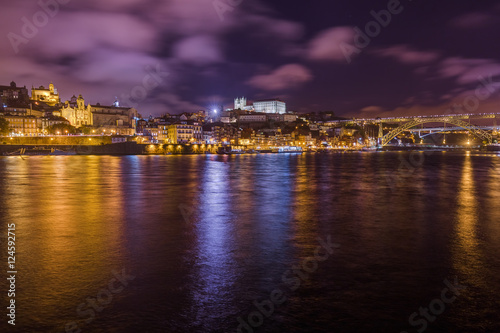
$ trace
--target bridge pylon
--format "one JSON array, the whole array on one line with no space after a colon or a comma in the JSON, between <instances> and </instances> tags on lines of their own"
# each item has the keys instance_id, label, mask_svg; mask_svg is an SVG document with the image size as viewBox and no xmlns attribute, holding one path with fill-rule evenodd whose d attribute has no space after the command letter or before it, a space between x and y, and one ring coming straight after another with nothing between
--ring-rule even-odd
<instances>
[{"instance_id":1,"label":"bridge pylon","mask_svg":"<svg viewBox=\"0 0 500 333\"><path fill-rule=\"evenodd\" d=\"M377 142L380 147L382 145L383 133L383 127L382 122L379 122L378 141L377 139Z\"/></svg>"}]
</instances>

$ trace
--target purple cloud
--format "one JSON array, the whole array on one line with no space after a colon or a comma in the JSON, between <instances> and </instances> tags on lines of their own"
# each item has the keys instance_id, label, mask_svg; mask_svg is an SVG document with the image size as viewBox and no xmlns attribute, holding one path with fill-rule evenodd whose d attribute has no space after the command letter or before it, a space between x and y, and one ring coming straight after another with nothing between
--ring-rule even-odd
<instances>
[{"instance_id":1,"label":"purple cloud","mask_svg":"<svg viewBox=\"0 0 500 333\"><path fill-rule=\"evenodd\" d=\"M249 85L259 89L271 91L282 90L293 88L311 80L313 76L308 69L301 65L297 64L287 64L276 69L269 74L256 75L247 81Z\"/></svg>"},{"instance_id":2,"label":"purple cloud","mask_svg":"<svg viewBox=\"0 0 500 333\"><path fill-rule=\"evenodd\" d=\"M417 64L424 64L432 62L436 60L440 56L439 52L431 51L420 51L412 49L409 45L397 45L395 46L383 48L372 51L372 53L381 57L389 57L394 59L404 64L408 64L412 65Z\"/></svg>"},{"instance_id":3,"label":"purple cloud","mask_svg":"<svg viewBox=\"0 0 500 333\"><path fill-rule=\"evenodd\" d=\"M470 59L458 57L452 57L443 60L438 67L438 73L441 77L448 78L455 77L458 83L463 84L476 82L482 78L486 78L492 76L500 75L500 63L487 59Z\"/></svg>"},{"instance_id":4,"label":"purple cloud","mask_svg":"<svg viewBox=\"0 0 500 333\"><path fill-rule=\"evenodd\" d=\"M491 14L482 12L474 12L472 13L468 13L457 17L451 20L450 24L454 27L463 29L480 28L485 27L497 20L498 18Z\"/></svg>"},{"instance_id":5,"label":"purple cloud","mask_svg":"<svg viewBox=\"0 0 500 333\"><path fill-rule=\"evenodd\" d=\"M323 31L311 40L308 47L308 58L312 60L331 61L346 61L345 48L346 47L352 46L355 33L351 27L335 27L327 30Z\"/></svg>"},{"instance_id":6,"label":"purple cloud","mask_svg":"<svg viewBox=\"0 0 500 333\"><path fill-rule=\"evenodd\" d=\"M175 45L174 50L174 55L179 59L186 62L202 65L224 61L218 40L213 37L199 35L201 36L194 36L186 38Z\"/></svg>"}]
</instances>

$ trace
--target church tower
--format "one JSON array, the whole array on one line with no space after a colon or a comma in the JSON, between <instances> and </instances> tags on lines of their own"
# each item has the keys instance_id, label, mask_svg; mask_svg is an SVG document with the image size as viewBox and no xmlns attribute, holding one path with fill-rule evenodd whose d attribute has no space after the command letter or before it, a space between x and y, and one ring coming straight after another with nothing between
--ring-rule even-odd
<instances>
[{"instance_id":1,"label":"church tower","mask_svg":"<svg viewBox=\"0 0 500 333\"><path fill-rule=\"evenodd\" d=\"M84 99L81 94L78 96L77 103L77 109L79 110L83 110L85 108L84 103Z\"/></svg>"}]
</instances>

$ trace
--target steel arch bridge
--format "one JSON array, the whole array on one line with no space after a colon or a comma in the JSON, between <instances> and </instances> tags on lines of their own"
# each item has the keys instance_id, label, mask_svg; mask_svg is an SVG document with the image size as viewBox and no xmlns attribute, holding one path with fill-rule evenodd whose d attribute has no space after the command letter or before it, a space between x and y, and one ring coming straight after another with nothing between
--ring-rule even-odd
<instances>
[{"instance_id":1,"label":"steel arch bridge","mask_svg":"<svg viewBox=\"0 0 500 333\"><path fill-rule=\"evenodd\" d=\"M476 126L459 119L451 117L433 117L429 118L423 117L421 118L414 118L391 131L385 135L381 139L381 146L384 146L390 143L396 136L405 131L406 131L415 126L426 123L431 123L440 122L452 124L465 129L477 137L490 144L493 142L493 136L489 133Z\"/></svg>"}]
</instances>

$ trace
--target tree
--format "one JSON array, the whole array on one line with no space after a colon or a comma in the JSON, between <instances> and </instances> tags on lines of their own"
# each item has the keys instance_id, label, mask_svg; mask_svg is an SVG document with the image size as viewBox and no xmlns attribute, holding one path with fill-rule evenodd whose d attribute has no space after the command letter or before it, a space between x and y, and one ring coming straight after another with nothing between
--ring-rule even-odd
<instances>
[{"instance_id":1,"label":"tree","mask_svg":"<svg viewBox=\"0 0 500 333\"><path fill-rule=\"evenodd\" d=\"M9 122L5 119L6 118L0 117L0 135L8 135L9 133Z\"/></svg>"},{"instance_id":2,"label":"tree","mask_svg":"<svg viewBox=\"0 0 500 333\"><path fill-rule=\"evenodd\" d=\"M84 125L77 129L78 133L84 134L87 135L91 134L92 130L92 128Z\"/></svg>"},{"instance_id":3,"label":"tree","mask_svg":"<svg viewBox=\"0 0 500 333\"><path fill-rule=\"evenodd\" d=\"M76 132L76 128L68 124L60 123L61 124L56 124L48 127L47 129L50 134L58 134L62 135L69 134L75 134Z\"/></svg>"}]
</instances>

